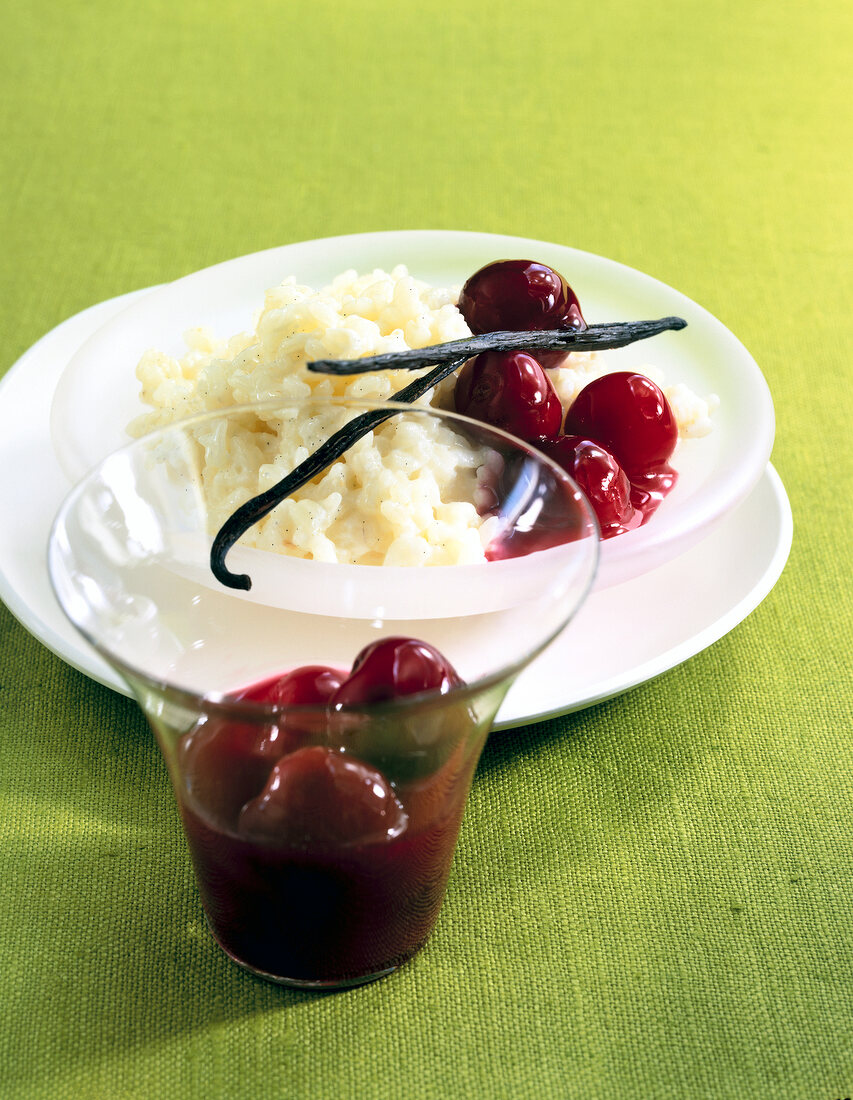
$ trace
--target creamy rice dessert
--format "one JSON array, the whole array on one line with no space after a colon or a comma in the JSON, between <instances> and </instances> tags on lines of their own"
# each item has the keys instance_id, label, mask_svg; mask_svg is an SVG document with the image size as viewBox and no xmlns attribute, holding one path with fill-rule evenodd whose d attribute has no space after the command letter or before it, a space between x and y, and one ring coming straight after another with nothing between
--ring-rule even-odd
<instances>
[{"instance_id":1,"label":"creamy rice dessert","mask_svg":"<svg viewBox=\"0 0 853 1100\"><path fill-rule=\"evenodd\" d=\"M311 398L342 397L384 401L422 372L373 372L350 376L317 375L304 369L307 362L321 358L354 358L427 346L471 335L456 305L460 288L436 288L414 278L402 264L390 271L344 272L319 292L290 278L267 292L253 330L219 341L200 328L184 334L188 352L179 359L153 350L144 355L137 368L142 401L151 408L130 424L130 433L137 436L197 413L266 400L291 405ZM244 544L322 561L382 565L438 565L482 562L492 534L490 521L477 510L495 476L495 452L474 449L445 424L427 417L418 422L394 417L353 445L341 459L281 504L247 534ZM312 415L260 420L253 415L227 435L199 427L196 434L203 453L202 474L212 509L211 522L216 529L243 503L274 485L355 414L336 406L314 407ZM683 438L707 434L716 398L700 398L683 385L666 388L658 370L643 367L643 371L665 391ZM565 410L588 382L610 370L606 353L574 353L548 373ZM453 409L452 375L418 402Z\"/></svg>"}]
</instances>

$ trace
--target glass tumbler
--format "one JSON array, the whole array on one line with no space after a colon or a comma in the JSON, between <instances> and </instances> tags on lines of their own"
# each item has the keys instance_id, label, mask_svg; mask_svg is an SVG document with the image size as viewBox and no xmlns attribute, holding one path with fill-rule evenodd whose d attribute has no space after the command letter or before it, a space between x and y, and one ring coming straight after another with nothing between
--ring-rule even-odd
<instances>
[{"instance_id":1,"label":"glass tumbler","mask_svg":"<svg viewBox=\"0 0 853 1100\"><path fill-rule=\"evenodd\" d=\"M586 500L566 474L532 446L489 426L427 406L328 399L234 407L198 416L146 435L105 459L72 490L55 521L48 550L51 582L67 617L128 685L150 723L168 767L210 931L230 958L262 977L296 987L329 989L358 984L394 971L426 942L439 914L472 776L491 724L513 679L567 624L591 587L598 556L598 527ZM227 552L227 569L250 577L248 591L228 587L210 571L213 537L236 507L283 476L335 433L370 414L373 426L344 455L254 524ZM456 564L416 564L442 560L448 545ZM354 561L330 560L343 545ZM296 430L302 444L284 445Z\"/></svg>"}]
</instances>

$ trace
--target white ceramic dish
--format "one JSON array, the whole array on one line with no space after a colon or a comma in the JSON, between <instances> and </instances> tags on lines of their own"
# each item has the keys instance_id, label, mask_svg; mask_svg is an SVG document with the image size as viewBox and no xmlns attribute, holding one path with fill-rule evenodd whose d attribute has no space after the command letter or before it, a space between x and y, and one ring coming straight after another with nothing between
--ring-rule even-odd
<instances>
[{"instance_id":1,"label":"white ceramic dish","mask_svg":"<svg viewBox=\"0 0 853 1100\"><path fill-rule=\"evenodd\" d=\"M576 710L616 695L669 670L718 640L746 617L770 591L784 567L791 543L792 521L785 490L771 466L764 471L746 503L729 512L708 537L674 561L624 585L593 593L570 628L523 673L510 693L500 713L497 728L505 728ZM53 596L47 573L45 549L53 517L70 486L50 446L49 413L56 384L68 360L89 336L130 304L152 292L142 291L96 305L61 324L25 353L0 382L0 514L14 520L0 525L0 597L24 626L58 656L94 680L126 694L126 688L65 620Z\"/></svg>"},{"instance_id":2,"label":"white ceramic dish","mask_svg":"<svg viewBox=\"0 0 853 1100\"><path fill-rule=\"evenodd\" d=\"M687 320L688 328L609 353L616 369L639 369L650 363L663 369L668 383L684 382L701 396L716 392L721 402L711 436L681 444L673 462L680 473L678 485L648 525L603 544L596 589L621 583L675 558L703 539L755 487L770 458L775 424L771 397L761 372L742 344L714 317L682 294L646 275L609 260L555 244L487 234L438 231L405 231L348 236L293 244L229 261L188 276L140 297L97 329L73 356L59 382L51 414L51 434L62 469L75 481L107 454L129 441L124 428L140 411L135 369L143 351L153 347L175 355L183 352L182 333L201 324L222 338L253 327L253 314L262 305L264 291L291 274L317 288L348 267L364 271L406 263L411 273L437 285L458 285L485 263L498 258L523 257L545 261L560 270L573 284L589 322L653 318L676 313Z\"/></svg>"}]
</instances>

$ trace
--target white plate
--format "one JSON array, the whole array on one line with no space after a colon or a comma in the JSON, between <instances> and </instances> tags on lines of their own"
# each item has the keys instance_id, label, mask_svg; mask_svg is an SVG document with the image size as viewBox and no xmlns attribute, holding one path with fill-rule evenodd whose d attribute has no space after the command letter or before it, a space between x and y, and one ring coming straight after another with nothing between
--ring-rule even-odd
<instances>
[{"instance_id":1,"label":"white plate","mask_svg":"<svg viewBox=\"0 0 853 1100\"><path fill-rule=\"evenodd\" d=\"M680 474L678 484L649 525L603 543L596 588L618 584L673 559L706 536L728 511L746 498L762 475L771 454L775 423L771 397L761 372L742 344L714 317L682 294L644 274L607 259L559 245L489 234L440 231L408 231L356 235L297 243L233 260L199 271L140 298L104 324L79 349L59 382L51 417L52 438L62 467L75 481L107 455L129 441L124 427L141 411L135 369L143 352L152 347L178 356L185 350L181 335L199 324L223 338L254 327L253 316L263 305L264 292L292 274L300 281L319 288L348 267L364 272L405 262L412 274L436 285L458 285L487 261L509 257L533 258L554 265L573 283L588 322L655 318L676 313L688 320L688 327L607 354L617 369L640 369L648 363L663 369L668 384L683 382L702 397L715 392L721 401L711 436L681 444L673 461Z\"/></svg>"},{"instance_id":2,"label":"white plate","mask_svg":"<svg viewBox=\"0 0 853 1100\"><path fill-rule=\"evenodd\" d=\"M624 585L593 593L570 628L526 670L509 695L499 715L499 729L575 710L619 694L672 668L719 639L748 615L773 587L788 557L792 532L791 512L783 486L772 467L767 467L747 502L728 514L710 536L676 560ZM83 341L130 303L152 292L142 291L96 305L61 324L25 353L0 383L0 516L0 596L23 625L58 656L93 679L127 695L127 689L66 621L52 594L47 573L45 547L53 517L70 485L50 446L49 416L54 390L65 365Z\"/></svg>"}]
</instances>

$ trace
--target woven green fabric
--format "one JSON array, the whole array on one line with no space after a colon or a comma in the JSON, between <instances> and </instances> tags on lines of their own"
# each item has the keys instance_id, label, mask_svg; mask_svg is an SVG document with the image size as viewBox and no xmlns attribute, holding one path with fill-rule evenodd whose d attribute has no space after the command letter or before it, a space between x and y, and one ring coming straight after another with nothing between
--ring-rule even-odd
<instances>
[{"instance_id":1,"label":"woven green fabric","mask_svg":"<svg viewBox=\"0 0 853 1100\"><path fill-rule=\"evenodd\" d=\"M432 941L410 965L389 979L338 996L306 996L259 983L228 962L207 935L162 761L136 706L63 665L0 606L0 1095L20 1099L366 1097L745 1098L828 1100L853 1094L853 703L851 696L850 485L851 134L853 10L845 0L687 0L683 3L482 0L406 3L277 0L49 4L7 4L0 39L0 293L1 371L58 321L100 300L260 248L332 234L403 228L474 229L563 242L620 260L676 286L719 316L753 352L773 390L779 420L774 461L790 493L797 525L793 553L779 584L757 611L723 640L660 679L578 714L492 737L478 770L442 917Z\"/></svg>"}]
</instances>

